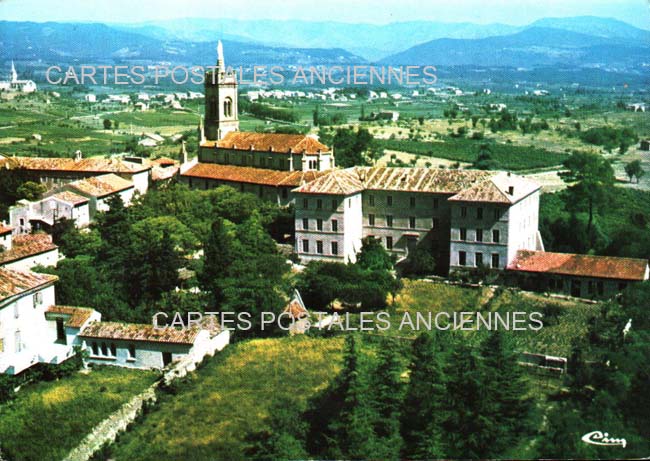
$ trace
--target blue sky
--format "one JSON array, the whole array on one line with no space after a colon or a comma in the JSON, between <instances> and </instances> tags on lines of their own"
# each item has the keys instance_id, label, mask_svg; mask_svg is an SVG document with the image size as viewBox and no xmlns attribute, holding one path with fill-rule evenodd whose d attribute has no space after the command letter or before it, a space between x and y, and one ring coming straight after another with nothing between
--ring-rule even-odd
<instances>
[{"instance_id":1,"label":"blue sky","mask_svg":"<svg viewBox=\"0 0 650 461\"><path fill-rule=\"evenodd\" d=\"M415 20L431 20L447 22L505 23L515 25L523 25L543 17L559 17L589 15L616 18L646 29L650 29L650 0L415 0L287 0L283 1L253 0L104 0L97 1L80 0L0 0L0 19L24 21L83 21L106 22L137 22L188 17L255 19L299 19L303 20L378 23Z\"/></svg>"}]
</instances>

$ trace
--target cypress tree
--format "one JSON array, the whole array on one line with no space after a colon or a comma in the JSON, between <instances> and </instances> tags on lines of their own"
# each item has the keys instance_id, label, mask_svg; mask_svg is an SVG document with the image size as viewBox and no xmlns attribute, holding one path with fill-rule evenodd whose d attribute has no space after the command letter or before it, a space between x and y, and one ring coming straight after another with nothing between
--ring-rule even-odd
<instances>
[{"instance_id":1,"label":"cypress tree","mask_svg":"<svg viewBox=\"0 0 650 461\"><path fill-rule=\"evenodd\" d=\"M429 332L420 334L413 344L412 357L409 367L410 379L403 403L401 415L401 432L404 444L401 456L414 459L441 458L445 456L441 442L442 423L443 419L442 404L445 397L445 377L442 354L435 337Z\"/></svg>"},{"instance_id":2,"label":"cypress tree","mask_svg":"<svg viewBox=\"0 0 650 461\"><path fill-rule=\"evenodd\" d=\"M378 362L371 378L371 406L374 412L375 420L373 426L377 440L373 457L380 459L399 459L402 442L399 419L403 395L403 384L401 378L402 370L398 358L398 351L394 340L387 338L381 342L378 355Z\"/></svg>"}]
</instances>

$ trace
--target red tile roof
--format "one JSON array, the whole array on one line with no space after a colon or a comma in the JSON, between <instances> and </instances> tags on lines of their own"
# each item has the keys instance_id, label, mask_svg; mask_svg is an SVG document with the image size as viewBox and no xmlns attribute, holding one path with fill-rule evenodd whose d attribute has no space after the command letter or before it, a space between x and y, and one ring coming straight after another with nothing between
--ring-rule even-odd
<instances>
[{"instance_id":1,"label":"red tile roof","mask_svg":"<svg viewBox=\"0 0 650 461\"><path fill-rule=\"evenodd\" d=\"M102 197L135 187L133 183L114 174L106 174L99 176L91 177L69 183L64 187L71 188L80 193L95 197Z\"/></svg>"},{"instance_id":2,"label":"red tile roof","mask_svg":"<svg viewBox=\"0 0 650 461\"><path fill-rule=\"evenodd\" d=\"M90 308L63 306L54 305L56 306L49 306L45 312L46 318L50 319L62 316L67 318L65 325L72 328L81 328L90 318L95 311L94 309Z\"/></svg>"},{"instance_id":3,"label":"red tile roof","mask_svg":"<svg viewBox=\"0 0 650 461\"><path fill-rule=\"evenodd\" d=\"M53 283L58 280L57 276L46 274L41 274L29 271L25 272L0 268L0 303L5 300L14 296L38 287Z\"/></svg>"},{"instance_id":4,"label":"red tile roof","mask_svg":"<svg viewBox=\"0 0 650 461\"><path fill-rule=\"evenodd\" d=\"M222 140L216 141L205 141L201 143L201 147L215 147L227 149L264 151L265 152L318 154L320 152L329 152L330 148L320 142L312 136L296 134L262 133L252 132L237 132L229 132Z\"/></svg>"},{"instance_id":5,"label":"red tile roof","mask_svg":"<svg viewBox=\"0 0 650 461\"><path fill-rule=\"evenodd\" d=\"M190 345L194 344L198 333L204 329L210 330L212 335L221 331L221 327L214 322L209 322L206 319L206 327L196 327L180 329L170 328L172 327L156 329L152 324L136 324L113 322L95 322L91 324L82 331L80 335L87 338L107 339L166 343L185 344Z\"/></svg>"},{"instance_id":6,"label":"red tile roof","mask_svg":"<svg viewBox=\"0 0 650 461\"><path fill-rule=\"evenodd\" d=\"M47 234L26 234L14 236L12 240L12 249L0 252L0 265L4 265L32 256L55 250L59 247L52 242L52 237Z\"/></svg>"},{"instance_id":7,"label":"red tile roof","mask_svg":"<svg viewBox=\"0 0 650 461\"><path fill-rule=\"evenodd\" d=\"M360 192L364 190L364 185L359 175L353 168L344 170L333 170L319 178L305 184L298 188L295 192L309 194L323 194L348 195Z\"/></svg>"},{"instance_id":8,"label":"red tile roof","mask_svg":"<svg viewBox=\"0 0 650 461\"><path fill-rule=\"evenodd\" d=\"M309 171L305 172L299 171L285 171L228 165L205 163L199 163L181 175L182 176L216 180L230 182L238 182L280 187L281 186L292 187L296 187L313 180L328 173L324 172Z\"/></svg>"},{"instance_id":9,"label":"red tile roof","mask_svg":"<svg viewBox=\"0 0 650 461\"><path fill-rule=\"evenodd\" d=\"M648 280L648 260L627 258L585 255L544 252L540 251L519 250L514 261L507 266L509 270L537 273L544 273L562 275L599 278L620 280L639 281Z\"/></svg>"},{"instance_id":10,"label":"red tile roof","mask_svg":"<svg viewBox=\"0 0 650 461\"><path fill-rule=\"evenodd\" d=\"M0 235L4 235L12 232L12 227L0 223Z\"/></svg>"},{"instance_id":11,"label":"red tile roof","mask_svg":"<svg viewBox=\"0 0 650 461\"><path fill-rule=\"evenodd\" d=\"M127 161L120 159L109 159L96 157L77 160L70 158L49 158L27 157L11 157L7 159L7 164L14 167L40 171L72 171L94 173L123 173L130 174L149 170L152 166Z\"/></svg>"}]
</instances>

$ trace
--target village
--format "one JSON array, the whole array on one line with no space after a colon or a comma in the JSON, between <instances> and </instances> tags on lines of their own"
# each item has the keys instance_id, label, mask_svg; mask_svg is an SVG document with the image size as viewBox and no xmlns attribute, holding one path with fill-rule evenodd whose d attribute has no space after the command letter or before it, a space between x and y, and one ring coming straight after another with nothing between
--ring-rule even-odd
<instances>
[{"instance_id":1,"label":"village","mask_svg":"<svg viewBox=\"0 0 650 461\"><path fill-rule=\"evenodd\" d=\"M0 144L0 177L3 220L0 224L0 373L6 402L18 397L74 362L74 371L52 381L108 379L98 387L111 389L111 374L122 377L124 391L73 445L60 448L72 459L89 459L108 447L127 457L137 451L137 430L152 435L159 418L169 418L169 397L179 389L180 401L191 402L195 384L206 389L240 385L237 366L251 383L262 372L279 388L295 375L289 364L302 361L301 347L314 362L297 365L319 370L298 388L307 394L335 380L334 362L353 356L357 340L371 358L394 341L405 364L404 344L416 344L421 331L462 331L439 348L450 361L466 337L472 346L488 343L491 330L514 331L509 360L517 369L515 382L534 387L540 407L565 390L576 347L588 338L598 314L643 300L650 275L646 240L636 237L647 231L647 168L650 133L603 126L593 117L582 127L567 107L562 120L533 113L511 117L517 103L540 108L556 90L529 85L516 96L499 97L488 88L463 89L452 84L397 88L375 88L361 94L350 89L242 87L224 57L228 50L218 41L215 68L207 74L202 91L94 93L83 87L69 94L40 90L32 80L20 80L13 62L9 81L0 83L0 117L9 114L17 121L0 127L8 134ZM615 106L617 121L633 116L634 126L644 126L646 102L625 102ZM86 134L54 155L59 143L46 130L53 126ZM47 122L31 120L40 105L65 107L65 115ZM245 441L237 435L236 448L226 448L223 441L209 443L238 459ZM127 409L130 417L119 419L120 431L97 430ZM164 409L150 420L143 416L147 405ZM0 424L0 459L9 450ZM625 313L626 329L623 340L638 322ZM618 231L621 216L630 221L629 235ZM165 449L188 455L171 442Z\"/></svg>"}]
</instances>

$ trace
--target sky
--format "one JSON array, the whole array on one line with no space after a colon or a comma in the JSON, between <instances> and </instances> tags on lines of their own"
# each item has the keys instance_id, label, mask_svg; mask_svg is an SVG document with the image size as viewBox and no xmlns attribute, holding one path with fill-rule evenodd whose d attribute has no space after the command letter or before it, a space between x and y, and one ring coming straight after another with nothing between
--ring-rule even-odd
<instances>
[{"instance_id":1,"label":"sky","mask_svg":"<svg viewBox=\"0 0 650 461\"><path fill-rule=\"evenodd\" d=\"M543 17L596 16L616 18L645 29L650 29L650 0L412 0L224 0L103 0L99 1L79 0L0 0L0 19L19 21L52 21L121 23L184 18L212 18L301 20L380 24L414 20L427 20L447 22L502 23L514 25L524 25Z\"/></svg>"}]
</instances>

